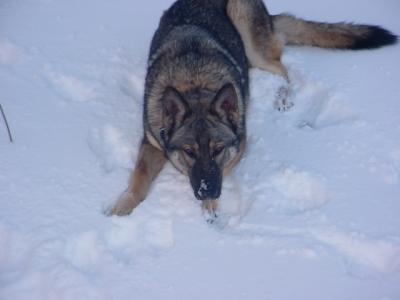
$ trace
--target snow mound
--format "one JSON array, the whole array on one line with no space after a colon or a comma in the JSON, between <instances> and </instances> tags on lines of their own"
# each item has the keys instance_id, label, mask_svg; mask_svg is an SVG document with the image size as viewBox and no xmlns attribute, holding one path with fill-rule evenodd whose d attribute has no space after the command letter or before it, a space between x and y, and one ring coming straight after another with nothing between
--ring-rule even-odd
<instances>
[{"instance_id":1,"label":"snow mound","mask_svg":"<svg viewBox=\"0 0 400 300\"><path fill-rule=\"evenodd\" d=\"M138 74L130 72L126 72L123 77L123 78L120 83L121 89L125 94L131 97L136 98L142 99L142 98L144 91L145 80L144 79L145 74Z\"/></svg>"},{"instance_id":2,"label":"snow mound","mask_svg":"<svg viewBox=\"0 0 400 300\"><path fill-rule=\"evenodd\" d=\"M98 158L100 161L103 168L106 172L110 172L118 168L123 168L128 169L132 167L132 160L134 156L135 147L133 147L132 142L127 139L119 129L111 125L106 125L102 128L98 129L94 129L89 133L88 142L89 147Z\"/></svg>"},{"instance_id":3,"label":"snow mound","mask_svg":"<svg viewBox=\"0 0 400 300\"><path fill-rule=\"evenodd\" d=\"M291 71L291 77L293 81L292 92L293 101L296 106L292 113L293 125L294 125L300 128L307 127L314 129L321 129L326 127L339 125L357 120L356 115L344 103L339 93L331 91L331 88L308 77L297 70L292 68Z\"/></svg>"},{"instance_id":4,"label":"snow mound","mask_svg":"<svg viewBox=\"0 0 400 300\"><path fill-rule=\"evenodd\" d=\"M97 88L95 83L70 75L48 71L48 78L53 87L60 96L67 100L75 102L85 102L93 100L97 98L99 93L97 92Z\"/></svg>"},{"instance_id":5,"label":"snow mound","mask_svg":"<svg viewBox=\"0 0 400 300\"><path fill-rule=\"evenodd\" d=\"M334 126L356 121L358 116L344 103L342 98L339 93L331 91L330 87L316 81L289 64L288 68L291 81L288 100L294 104L292 108L284 114L281 113L277 114L274 105L276 94L280 87L285 85L284 80L280 77L257 69L251 71L251 88L252 102L250 105L255 106L258 113L263 113L267 116L269 114L276 117L274 121L281 120L294 127L303 128L322 129L326 127ZM254 122L261 124L261 119Z\"/></svg>"},{"instance_id":6,"label":"snow mound","mask_svg":"<svg viewBox=\"0 0 400 300\"><path fill-rule=\"evenodd\" d=\"M275 206L291 210L300 211L304 211L320 207L329 201L329 193L322 180L317 177L312 175L307 172L298 172L290 168L286 168L280 173L273 176L270 181L272 186L280 195L273 201Z\"/></svg>"},{"instance_id":7,"label":"snow mound","mask_svg":"<svg viewBox=\"0 0 400 300\"><path fill-rule=\"evenodd\" d=\"M66 242L65 251L65 258L75 267L81 270L86 271L92 270L97 264L102 254L102 249L101 245L99 241L98 234L94 231L89 231L80 234L71 238Z\"/></svg>"},{"instance_id":8,"label":"snow mound","mask_svg":"<svg viewBox=\"0 0 400 300\"><path fill-rule=\"evenodd\" d=\"M400 272L400 245L381 239L373 239L357 233L342 232L334 230L329 230L325 231L318 231L313 234L320 241L334 248L339 252L347 257L348 260L367 267L379 272L385 273ZM350 272L357 269L353 267Z\"/></svg>"},{"instance_id":9,"label":"snow mound","mask_svg":"<svg viewBox=\"0 0 400 300\"><path fill-rule=\"evenodd\" d=\"M172 222L171 218L149 217L145 217L139 214L133 213L132 217L124 218L120 218L114 217L110 228L106 231L104 239L108 249L113 252L117 259L130 262L136 258L139 253L142 255L145 253L150 254L155 254L160 250L164 251L170 248L174 245L174 238Z\"/></svg>"}]
</instances>

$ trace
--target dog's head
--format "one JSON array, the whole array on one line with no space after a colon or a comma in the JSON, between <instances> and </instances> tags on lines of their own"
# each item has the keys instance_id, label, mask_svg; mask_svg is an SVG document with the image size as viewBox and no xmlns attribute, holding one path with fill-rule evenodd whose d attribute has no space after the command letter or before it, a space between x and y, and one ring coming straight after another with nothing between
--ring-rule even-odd
<instances>
[{"instance_id":1,"label":"dog's head","mask_svg":"<svg viewBox=\"0 0 400 300\"><path fill-rule=\"evenodd\" d=\"M226 84L217 93L199 89L181 94L175 89L169 86L165 91L162 98L163 113L162 120L163 127L160 134L167 156L174 166L183 173L188 175L196 198L200 200L214 200L220 198L222 183L223 173L237 161L241 152L242 135L238 132L242 122L238 95L232 84Z\"/></svg>"}]
</instances>

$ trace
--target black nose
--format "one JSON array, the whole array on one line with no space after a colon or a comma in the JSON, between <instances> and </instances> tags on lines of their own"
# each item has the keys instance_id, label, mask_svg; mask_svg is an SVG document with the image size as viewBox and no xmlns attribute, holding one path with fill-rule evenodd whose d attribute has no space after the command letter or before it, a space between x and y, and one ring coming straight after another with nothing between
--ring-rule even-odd
<instances>
[{"instance_id":1,"label":"black nose","mask_svg":"<svg viewBox=\"0 0 400 300\"><path fill-rule=\"evenodd\" d=\"M195 191L196 198L200 200L218 199L220 197L221 191L220 184L216 183L211 180L203 179L201 179L199 188Z\"/></svg>"},{"instance_id":2,"label":"black nose","mask_svg":"<svg viewBox=\"0 0 400 300\"><path fill-rule=\"evenodd\" d=\"M222 179L221 172L217 165L214 161L202 165L201 163L196 162L191 172L190 177L191 184L194 192L195 197L199 200L211 200L218 199L221 193Z\"/></svg>"}]
</instances>

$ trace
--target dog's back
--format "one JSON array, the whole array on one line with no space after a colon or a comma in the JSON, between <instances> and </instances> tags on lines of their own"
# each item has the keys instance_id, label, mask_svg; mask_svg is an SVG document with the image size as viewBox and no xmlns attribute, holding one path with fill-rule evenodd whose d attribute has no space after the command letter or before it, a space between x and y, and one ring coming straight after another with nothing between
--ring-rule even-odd
<instances>
[{"instance_id":1,"label":"dog's back","mask_svg":"<svg viewBox=\"0 0 400 300\"><path fill-rule=\"evenodd\" d=\"M243 68L247 68L247 61L242 40L236 29L229 18L226 12L226 8L228 0L179 0L172 5L164 14L160 21L159 26L153 38L150 50L150 59L166 41L170 32L177 28L184 26L192 26L204 30L209 36L217 41L225 51L228 51L235 61Z\"/></svg>"}]
</instances>

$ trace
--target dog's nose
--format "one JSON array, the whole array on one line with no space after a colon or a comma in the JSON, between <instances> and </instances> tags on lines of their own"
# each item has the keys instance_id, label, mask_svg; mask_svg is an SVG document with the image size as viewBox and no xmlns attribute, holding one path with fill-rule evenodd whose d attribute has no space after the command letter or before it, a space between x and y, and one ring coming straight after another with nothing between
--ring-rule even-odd
<instances>
[{"instance_id":1,"label":"dog's nose","mask_svg":"<svg viewBox=\"0 0 400 300\"><path fill-rule=\"evenodd\" d=\"M200 200L208 200L212 199L212 200L220 198L221 190L220 184L216 182L210 182L209 180L205 179L201 179L199 187L196 193L196 198Z\"/></svg>"},{"instance_id":2,"label":"dog's nose","mask_svg":"<svg viewBox=\"0 0 400 300\"><path fill-rule=\"evenodd\" d=\"M195 196L199 200L214 200L219 198L221 193L222 179L221 172L215 162L213 162L204 167L197 163L194 166L190 174L190 179L191 183Z\"/></svg>"}]
</instances>

